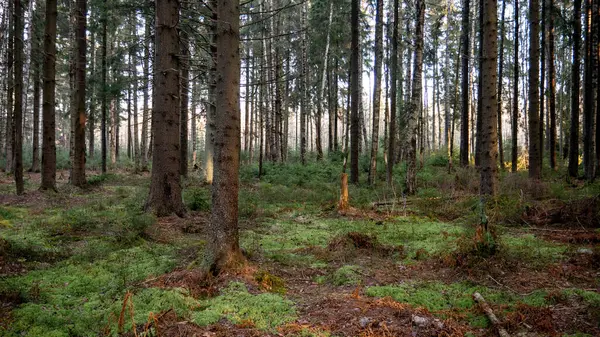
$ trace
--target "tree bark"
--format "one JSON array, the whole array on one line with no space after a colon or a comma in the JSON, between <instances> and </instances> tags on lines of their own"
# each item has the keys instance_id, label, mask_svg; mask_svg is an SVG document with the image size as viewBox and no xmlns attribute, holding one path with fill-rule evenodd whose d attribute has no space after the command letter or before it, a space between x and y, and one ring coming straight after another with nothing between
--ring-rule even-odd
<instances>
[{"instance_id":1,"label":"tree bark","mask_svg":"<svg viewBox=\"0 0 600 337\"><path fill-rule=\"evenodd\" d=\"M359 55L360 51L359 42L359 24L360 2L359 0L352 0L351 11L351 63L350 67L351 71L351 77L350 81L351 85L351 147L350 155L351 159L350 164L350 182L356 184L359 182L359 170L358 166L359 160L359 148L360 136L359 113L360 96L359 69Z\"/></svg>"},{"instance_id":2,"label":"tree bark","mask_svg":"<svg viewBox=\"0 0 600 337\"><path fill-rule=\"evenodd\" d=\"M408 142L407 168L406 179L406 191L410 196L416 192L416 162L417 140L417 118L421 104L422 94L422 79L423 57L424 34L423 33L424 28L425 4L423 0L417 0L416 7L417 11L416 16L415 38L414 63L412 90L411 101L407 116L408 120L407 124L408 136L407 138Z\"/></svg>"},{"instance_id":3,"label":"tree bark","mask_svg":"<svg viewBox=\"0 0 600 337\"><path fill-rule=\"evenodd\" d=\"M85 151L85 140L86 108L85 104L86 98L86 52L87 46L86 33L87 11L87 0L76 0L76 7L74 12L76 16L76 29L75 33L76 45L75 76L76 93L75 96L75 109L73 109L74 117L74 139L73 160L71 174L71 183L75 186L81 187L86 184L85 165L86 160Z\"/></svg>"},{"instance_id":4,"label":"tree bark","mask_svg":"<svg viewBox=\"0 0 600 337\"><path fill-rule=\"evenodd\" d=\"M39 137L40 129L39 131L40 123L40 76L41 64L39 60L39 56L42 52L40 40L42 38L38 32L38 28L33 28L34 31L30 58L32 67L33 89L33 123L32 146L32 165L28 172L40 172L40 162L39 149L40 141ZM36 6L36 18L39 18L38 13L40 6L39 2Z\"/></svg>"},{"instance_id":5,"label":"tree bark","mask_svg":"<svg viewBox=\"0 0 600 337\"><path fill-rule=\"evenodd\" d=\"M143 71L144 71L143 78L143 107L142 118L141 141L141 154L140 163L141 161L140 169L143 171L148 171L149 151L148 140L149 122L150 114L149 107L150 65L150 57L151 24L148 16L145 20L145 39L144 48Z\"/></svg>"},{"instance_id":6,"label":"tree bark","mask_svg":"<svg viewBox=\"0 0 600 337\"><path fill-rule=\"evenodd\" d=\"M215 84L217 76L216 69L217 47L214 38L216 27L217 14L215 10L216 0L211 0L210 5L213 10L211 20L212 18L210 29L213 34L210 43L210 67L208 75L208 102L206 111L205 138L205 152L204 169L205 181L209 184L213 184L214 162L214 145L216 110L216 89Z\"/></svg>"},{"instance_id":7,"label":"tree bark","mask_svg":"<svg viewBox=\"0 0 600 337\"><path fill-rule=\"evenodd\" d=\"M594 150L594 136L595 138L594 125L595 100L594 93L594 72L592 58L596 48L593 44L592 31L592 0L586 0L585 5L585 13L584 17L585 27L585 34L584 74L584 86L583 109L583 162L585 179L589 181L593 181L595 176L594 169L595 169Z\"/></svg>"},{"instance_id":8,"label":"tree bark","mask_svg":"<svg viewBox=\"0 0 600 337\"><path fill-rule=\"evenodd\" d=\"M482 52L483 58L481 63L482 79L482 100L481 104L482 110L481 118L482 132L477 136L481 138L480 159L480 191L481 195L489 195L494 196L497 191L498 170L497 167L498 146L497 142L498 132L498 118L497 120L498 108L497 85L498 81L496 76L498 51L497 42L497 0L483 0L483 6L482 19L483 25L482 30L483 36Z\"/></svg>"},{"instance_id":9,"label":"tree bark","mask_svg":"<svg viewBox=\"0 0 600 337\"><path fill-rule=\"evenodd\" d=\"M102 34L101 68L101 111L101 162L102 160L101 169L102 174L107 172L107 130L106 126L107 114L107 74L108 70L107 65L107 15L107 0L104 0L102 12L101 16Z\"/></svg>"},{"instance_id":10,"label":"tree bark","mask_svg":"<svg viewBox=\"0 0 600 337\"><path fill-rule=\"evenodd\" d=\"M371 143L371 152L370 167L368 181L370 185L373 185L377 174L377 160L379 136L379 120L380 112L381 90L381 75L383 55L383 0L377 0L376 4L375 39L375 61L374 70L373 109L373 119Z\"/></svg>"},{"instance_id":11,"label":"tree bark","mask_svg":"<svg viewBox=\"0 0 600 337\"><path fill-rule=\"evenodd\" d=\"M223 269L234 267L238 264L244 262L239 245L238 222L238 209L240 129L239 92L240 70L239 39L239 3L223 0L218 0L216 8L218 17L215 39L217 46L217 69L218 75L216 85L217 101L216 112L217 119L215 134L215 172L212 190L212 210L209 228L209 236L205 261L205 269L213 275L219 274Z\"/></svg>"},{"instance_id":12,"label":"tree bark","mask_svg":"<svg viewBox=\"0 0 600 337\"><path fill-rule=\"evenodd\" d=\"M514 44L513 67L514 67L513 74L513 102L511 123L511 172L517 172L518 156L518 119L519 117L518 100L519 69L519 13L518 0L515 0L514 10L514 19L515 23L514 34Z\"/></svg>"},{"instance_id":13,"label":"tree bark","mask_svg":"<svg viewBox=\"0 0 600 337\"><path fill-rule=\"evenodd\" d=\"M177 34L179 18L179 2L175 0L156 0L156 34L155 38L156 54L156 69L154 77L155 92L153 101L152 124L153 144L152 171L150 191L145 208L159 216L166 216L174 213L180 216L184 215L185 211L182 199L182 190L180 182L179 117L180 117L179 102L179 61L177 56L180 51L178 34Z\"/></svg>"},{"instance_id":14,"label":"tree bark","mask_svg":"<svg viewBox=\"0 0 600 337\"><path fill-rule=\"evenodd\" d=\"M180 136L180 175L187 178L188 166L188 120L189 98L189 73L190 55L189 51L190 45L188 34L185 30L181 30L180 35L180 48L181 52L180 57L181 73L180 84L180 128L179 132Z\"/></svg>"},{"instance_id":15,"label":"tree bark","mask_svg":"<svg viewBox=\"0 0 600 337\"><path fill-rule=\"evenodd\" d=\"M574 0L574 16L573 20L574 24L573 37L573 61L571 71L571 123L569 141L569 155L568 172L570 177L578 177L579 157L579 109L580 67L581 21L581 0Z\"/></svg>"},{"instance_id":16,"label":"tree bark","mask_svg":"<svg viewBox=\"0 0 600 337\"><path fill-rule=\"evenodd\" d=\"M549 10L547 17L548 43L547 47L548 49L548 68L549 110L549 145L549 152L550 166L553 170L557 170L556 147L556 82L555 59L555 46L554 41L555 41L554 18L554 0L547 0L547 10Z\"/></svg>"},{"instance_id":17,"label":"tree bark","mask_svg":"<svg viewBox=\"0 0 600 337\"><path fill-rule=\"evenodd\" d=\"M56 191L56 148L55 139L56 125L55 116L56 54L57 12L57 0L46 0L45 32L44 35L44 57L43 80L43 102L42 106L43 112L42 163L42 173L40 190L51 190Z\"/></svg>"},{"instance_id":18,"label":"tree bark","mask_svg":"<svg viewBox=\"0 0 600 337\"><path fill-rule=\"evenodd\" d=\"M390 113L388 139L389 143L388 148L388 158L386 174L386 183L391 187L393 183L393 167L395 163L396 132L397 92L397 73L398 51L398 44L399 6L399 0L394 0L393 11L392 38L392 46L390 64L391 62L390 69L391 74L390 77Z\"/></svg>"},{"instance_id":19,"label":"tree bark","mask_svg":"<svg viewBox=\"0 0 600 337\"><path fill-rule=\"evenodd\" d=\"M470 106L469 101L469 64L470 42L469 36L470 26L470 0L462 0L462 15L461 38L461 80L461 126L460 149L460 165L466 168L469 164L469 110Z\"/></svg>"},{"instance_id":20,"label":"tree bark","mask_svg":"<svg viewBox=\"0 0 600 337\"><path fill-rule=\"evenodd\" d=\"M497 98L497 131L498 151L500 168L503 170L505 169L504 158L503 143L502 128L502 97L503 77L504 51L505 29L505 18L506 0L502 0L501 20L500 33L500 42L498 63L499 63L498 77Z\"/></svg>"},{"instance_id":21,"label":"tree bark","mask_svg":"<svg viewBox=\"0 0 600 337\"><path fill-rule=\"evenodd\" d=\"M529 80L529 110L528 114L529 138L529 177L533 179L541 179L541 150L540 137L539 133L540 129L539 98L540 100L539 89L539 68L540 64L539 60L540 54L539 27L539 0L530 0L529 12L530 26Z\"/></svg>"},{"instance_id":22,"label":"tree bark","mask_svg":"<svg viewBox=\"0 0 600 337\"><path fill-rule=\"evenodd\" d=\"M16 186L16 194L21 196L24 192L23 169L23 91L23 37L24 33L23 16L23 10L21 0L14 0L14 12L15 16L14 23L14 51L15 55L14 64L14 93L15 97L14 120L14 138L13 142L14 148L14 175Z\"/></svg>"}]
</instances>

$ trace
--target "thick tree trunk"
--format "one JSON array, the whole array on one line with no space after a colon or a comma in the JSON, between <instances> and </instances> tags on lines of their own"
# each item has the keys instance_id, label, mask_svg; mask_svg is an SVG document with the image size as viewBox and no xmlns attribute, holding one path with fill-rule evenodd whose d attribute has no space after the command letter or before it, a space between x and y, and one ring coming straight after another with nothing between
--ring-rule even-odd
<instances>
[{"instance_id":1,"label":"thick tree trunk","mask_svg":"<svg viewBox=\"0 0 600 337\"><path fill-rule=\"evenodd\" d=\"M377 0L376 9L375 34L375 59L374 72L373 109L373 119L371 143L371 156L368 181L371 186L373 184L377 175L377 160L379 136L379 120L380 112L381 90L381 75L383 55L383 0Z\"/></svg>"},{"instance_id":2,"label":"thick tree trunk","mask_svg":"<svg viewBox=\"0 0 600 337\"><path fill-rule=\"evenodd\" d=\"M46 8L44 42L43 94L43 101L42 105L43 121L42 154L42 165L41 190L51 190L56 191L56 149L55 136L56 130L55 111L56 57L57 9L57 0L46 0Z\"/></svg>"},{"instance_id":3,"label":"thick tree trunk","mask_svg":"<svg viewBox=\"0 0 600 337\"><path fill-rule=\"evenodd\" d=\"M482 17L483 26L482 30L483 36L482 52L483 58L481 63L482 79L482 112L481 117L482 133L477 136L481 138L480 159L480 172L481 176L480 185L480 193L483 195L495 195L497 191L497 182L498 178L497 165L498 148L497 139L498 134L497 130L498 124L497 113L498 115L497 79L496 75L497 67L497 7L496 0L483 0L483 7Z\"/></svg>"},{"instance_id":4,"label":"thick tree trunk","mask_svg":"<svg viewBox=\"0 0 600 337\"><path fill-rule=\"evenodd\" d=\"M76 90L74 116L74 139L73 160L70 181L75 186L81 187L86 184L85 165L86 161L85 150L85 138L86 108L85 104L86 98L86 52L87 46L86 33L87 11L87 0L77 0L75 12L76 18L76 29L75 33L76 43L75 80Z\"/></svg>"},{"instance_id":5,"label":"thick tree trunk","mask_svg":"<svg viewBox=\"0 0 600 337\"><path fill-rule=\"evenodd\" d=\"M470 26L470 0L462 0L462 15L461 38L461 77L461 126L460 149L460 165L464 167L469 166L469 110L470 106L469 101L469 64L470 42L469 36Z\"/></svg>"},{"instance_id":6,"label":"thick tree trunk","mask_svg":"<svg viewBox=\"0 0 600 337\"><path fill-rule=\"evenodd\" d=\"M180 61L181 68L180 89L180 128L179 132L180 138L180 173L183 177L187 177L188 167L188 125L189 77L190 54L189 50L190 44L188 35L185 30L181 30L180 35L181 50Z\"/></svg>"},{"instance_id":7,"label":"thick tree trunk","mask_svg":"<svg viewBox=\"0 0 600 337\"><path fill-rule=\"evenodd\" d=\"M541 149L539 130L540 132L539 93L539 63L540 52L539 29L539 0L530 0L529 12L530 26L529 81L529 91L528 89L529 99L528 123L529 129L529 177L533 179L541 179Z\"/></svg>"},{"instance_id":8,"label":"thick tree trunk","mask_svg":"<svg viewBox=\"0 0 600 337\"><path fill-rule=\"evenodd\" d=\"M573 37L573 61L571 71L571 123L569 141L569 158L568 171L570 177L578 177L579 157L579 118L580 106L579 102L580 74L581 21L581 0L574 0L574 16L573 20L574 24Z\"/></svg>"},{"instance_id":9,"label":"thick tree trunk","mask_svg":"<svg viewBox=\"0 0 600 337\"><path fill-rule=\"evenodd\" d=\"M223 269L234 267L244 261L239 245L238 222L238 208L240 132L239 92L240 70L239 39L239 3L223 0L218 0L216 8L218 17L215 40L218 47L217 60L217 69L219 76L216 83L217 120L215 134L215 173L212 191L212 212L208 231L209 235L205 260L205 267L208 272L215 275L220 273Z\"/></svg>"},{"instance_id":10,"label":"thick tree trunk","mask_svg":"<svg viewBox=\"0 0 600 337\"><path fill-rule=\"evenodd\" d=\"M593 53L596 52L597 47L593 46L592 29L592 0L586 0L585 5L585 11L584 20L585 24L584 69L584 86L583 109L583 162L585 179L589 181L593 181L595 176L594 171L595 167L594 152L594 140L595 136L594 125L595 100L594 93L594 72L599 70L593 70Z\"/></svg>"},{"instance_id":11,"label":"thick tree trunk","mask_svg":"<svg viewBox=\"0 0 600 337\"><path fill-rule=\"evenodd\" d=\"M422 73L423 63L424 27L425 5L424 0L417 0L416 7L417 10L416 15L415 40L413 80L410 107L408 110L408 120L407 124L408 136L408 145L406 183L406 192L411 195L416 192L416 162L417 140L417 118L421 104L422 94Z\"/></svg>"},{"instance_id":12,"label":"thick tree trunk","mask_svg":"<svg viewBox=\"0 0 600 337\"><path fill-rule=\"evenodd\" d=\"M15 50L14 45L15 36L14 21L14 0L8 0L8 27L7 62L7 79L6 118L6 125L5 136L6 140L5 147L5 160L6 158L5 169L7 173L14 173L14 92L14 54Z\"/></svg>"},{"instance_id":13,"label":"thick tree trunk","mask_svg":"<svg viewBox=\"0 0 600 337\"><path fill-rule=\"evenodd\" d=\"M150 191L145 208L159 216L166 216L174 213L180 216L184 215L185 211L182 199L182 190L180 182L179 119L180 114L179 105L179 61L177 56L180 51L178 34L179 10L179 2L175 0L156 0L156 30L155 39L156 53L155 57L156 67L154 78L155 93L153 98L152 129L153 138L152 173Z\"/></svg>"}]
</instances>

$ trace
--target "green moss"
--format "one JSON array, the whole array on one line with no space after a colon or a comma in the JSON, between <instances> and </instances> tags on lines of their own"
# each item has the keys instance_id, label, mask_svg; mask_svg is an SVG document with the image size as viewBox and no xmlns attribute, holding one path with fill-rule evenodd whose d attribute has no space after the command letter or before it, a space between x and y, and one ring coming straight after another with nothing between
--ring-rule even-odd
<instances>
[{"instance_id":1,"label":"green moss","mask_svg":"<svg viewBox=\"0 0 600 337\"><path fill-rule=\"evenodd\" d=\"M200 325L207 325L215 323L219 320L224 317L236 324L246 321L251 321L258 329L272 329L280 325L291 322L297 318L296 310L293 302L277 294L270 293L266 293L255 295L250 294L243 283L235 282L231 282L227 288L223 290L220 296L206 300L201 303L202 308L198 311L192 314L192 321Z\"/></svg>"},{"instance_id":2,"label":"green moss","mask_svg":"<svg viewBox=\"0 0 600 337\"><path fill-rule=\"evenodd\" d=\"M551 262L557 261L564 258L568 249L568 245L560 244L537 238L534 235L529 234L520 236L502 235L500 238L502 246L501 245L500 251L507 255L515 257L522 260L524 259L533 264L542 265Z\"/></svg>"},{"instance_id":3,"label":"green moss","mask_svg":"<svg viewBox=\"0 0 600 337\"><path fill-rule=\"evenodd\" d=\"M344 265L335 271L331 276L331 283L337 286L350 285L354 285L358 284L361 280L361 269L359 266L349 265Z\"/></svg>"},{"instance_id":4,"label":"green moss","mask_svg":"<svg viewBox=\"0 0 600 337\"><path fill-rule=\"evenodd\" d=\"M592 307L600 308L600 293L581 289L567 289L562 292L566 296L576 296L580 298L583 302Z\"/></svg>"}]
</instances>

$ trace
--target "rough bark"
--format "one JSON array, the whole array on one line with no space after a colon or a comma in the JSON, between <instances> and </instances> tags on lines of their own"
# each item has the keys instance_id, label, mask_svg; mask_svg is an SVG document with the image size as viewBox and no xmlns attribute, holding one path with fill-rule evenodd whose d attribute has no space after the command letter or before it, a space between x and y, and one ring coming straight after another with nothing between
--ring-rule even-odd
<instances>
[{"instance_id":1,"label":"rough bark","mask_svg":"<svg viewBox=\"0 0 600 337\"><path fill-rule=\"evenodd\" d=\"M234 267L243 260L239 245L238 222L238 208L240 133L239 91L240 71L239 36L239 3L225 0L218 0L216 8L218 18L215 37L215 41L217 45L217 69L218 75L216 83L217 102L216 111L217 120L215 132L215 172L212 190L212 211L210 220L205 267L212 274L219 274L223 269Z\"/></svg>"},{"instance_id":2,"label":"rough bark","mask_svg":"<svg viewBox=\"0 0 600 337\"><path fill-rule=\"evenodd\" d=\"M383 55L383 0L377 0L376 4L375 39L375 57L374 72L373 76L374 80L373 99L373 118L371 144L371 155L368 181L371 186L374 182L377 174L377 160L379 136L379 123L381 94L381 75Z\"/></svg>"},{"instance_id":3,"label":"rough bark","mask_svg":"<svg viewBox=\"0 0 600 337\"><path fill-rule=\"evenodd\" d=\"M470 0L462 0L462 15L461 38L461 116L460 151L460 165L464 167L469 166L469 110L470 106L469 101L469 64L470 42L469 36L470 26Z\"/></svg>"},{"instance_id":4,"label":"rough bark","mask_svg":"<svg viewBox=\"0 0 600 337\"><path fill-rule=\"evenodd\" d=\"M143 67L144 74L143 75L143 108L142 117L141 140L141 148L140 169L143 171L148 171L149 152L148 141L148 130L150 113L149 108L149 91L150 79L149 81L150 73L150 46L151 28L150 19L146 17L145 28L145 35Z\"/></svg>"},{"instance_id":5,"label":"rough bark","mask_svg":"<svg viewBox=\"0 0 600 337\"><path fill-rule=\"evenodd\" d=\"M547 0L547 9L550 11L547 15L548 45L547 44L548 52L548 85L549 95L548 99L549 105L549 135L548 133L549 141L549 152L550 166L553 170L557 170L556 147L556 85L555 54L555 48L554 43L555 39L554 18L554 0Z\"/></svg>"},{"instance_id":6,"label":"rough bark","mask_svg":"<svg viewBox=\"0 0 600 337\"><path fill-rule=\"evenodd\" d=\"M23 168L23 81L23 37L24 33L23 14L23 10L21 0L14 0L14 12L15 16L14 23L14 51L15 55L14 64L14 93L15 97L14 101L15 105L14 112L14 175L16 186L16 195L24 194Z\"/></svg>"},{"instance_id":7,"label":"rough bark","mask_svg":"<svg viewBox=\"0 0 600 337\"><path fill-rule=\"evenodd\" d=\"M580 62L581 28L581 0L574 0L574 16L573 20L574 24L573 35L573 61L571 71L571 123L569 141L569 155L568 172L570 177L578 177L579 141L579 115L580 111L579 102L580 76Z\"/></svg>"},{"instance_id":8,"label":"rough bark","mask_svg":"<svg viewBox=\"0 0 600 337\"><path fill-rule=\"evenodd\" d=\"M483 23L482 32L483 37L482 52L483 58L481 62L482 80L482 94L481 133L477 136L481 138L480 145L480 193L483 195L495 195L497 191L498 171L497 167L498 147L497 139L498 135L498 108L497 85L498 81L496 73L497 69L497 57L498 53L497 40L497 7L496 0L483 0L483 6L482 19Z\"/></svg>"},{"instance_id":9,"label":"rough bark","mask_svg":"<svg viewBox=\"0 0 600 337\"><path fill-rule=\"evenodd\" d=\"M392 47L390 64L390 113L388 139L389 144L388 147L388 158L386 174L386 181L389 187L393 185L393 167L395 163L396 132L397 92L397 73L398 51L398 46L399 2L398 0L394 0L394 6L392 32Z\"/></svg>"},{"instance_id":10,"label":"rough bark","mask_svg":"<svg viewBox=\"0 0 600 337\"><path fill-rule=\"evenodd\" d=\"M42 152L42 165L41 190L51 190L56 191L56 153L55 134L56 130L55 111L56 60L57 4L57 0L46 0L46 8L44 42L43 94L43 105L42 103L43 123Z\"/></svg>"},{"instance_id":11,"label":"rough bark","mask_svg":"<svg viewBox=\"0 0 600 337\"><path fill-rule=\"evenodd\" d=\"M515 0L514 9L514 18L515 24L513 41L514 39L513 70L513 100L511 124L511 172L517 172L518 154L518 124L519 112L518 103L519 91L518 87L519 83L519 63L518 59L519 55L519 8L518 6L519 0Z\"/></svg>"},{"instance_id":12,"label":"rough bark","mask_svg":"<svg viewBox=\"0 0 600 337\"><path fill-rule=\"evenodd\" d=\"M180 138L180 174L185 177L187 177L188 167L188 124L189 92L189 69L190 57L189 48L190 46L188 34L185 30L181 30L180 37L181 48L180 61L181 68L180 89L180 128L179 132Z\"/></svg>"},{"instance_id":13,"label":"rough bark","mask_svg":"<svg viewBox=\"0 0 600 337\"><path fill-rule=\"evenodd\" d=\"M593 181L595 176L594 140L595 135L594 124L595 101L594 92L594 72L592 59L594 54L593 50L598 48L593 47L592 28L592 0L586 0L585 5L585 11L584 20L585 24L584 69L584 82L583 105L583 162L585 179L589 181Z\"/></svg>"},{"instance_id":14,"label":"rough bark","mask_svg":"<svg viewBox=\"0 0 600 337\"><path fill-rule=\"evenodd\" d=\"M417 128L418 128L417 121L421 104L422 90L423 47L424 43L423 35L425 11L425 4L423 0L417 0L416 7L417 11L416 16L415 38L414 63L411 100L407 115L408 145L406 183L406 193L411 195L416 192L416 174Z\"/></svg>"},{"instance_id":15,"label":"rough bark","mask_svg":"<svg viewBox=\"0 0 600 337\"><path fill-rule=\"evenodd\" d=\"M85 165L86 160L85 153L85 138L86 108L85 104L86 96L86 51L87 43L86 36L87 0L77 0L75 11L76 28L75 35L76 43L75 76L75 81L76 89L75 94L74 123L73 160L70 181L75 186L81 187L86 184Z\"/></svg>"},{"instance_id":16,"label":"rough bark","mask_svg":"<svg viewBox=\"0 0 600 337\"><path fill-rule=\"evenodd\" d=\"M39 128L40 126L40 93L41 88L40 77L41 63L38 56L42 51L40 42L41 38L41 34L37 33L38 29L34 28L34 32L31 51L31 56L30 58L32 66L33 94L33 123L32 146L32 165L28 172L40 172L40 159L39 152L40 138L39 140L40 132ZM36 13L38 11L40 4L37 5Z\"/></svg>"},{"instance_id":17,"label":"rough bark","mask_svg":"<svg viewBox=\"0 0 600 337\"><path fill-rule=\"evenodd\" d=\"M179 105L179 61L177 56L180 51L177 29L179 18L179 2L175 0L156 0L155 46L157 46L155 55L156 69L154 77L155 92L153 97L152 126L153 141L152 172L150 190L145 208L158 216L166 216L174 213L180 216L184 215L185 211L182 199L182 190L180 182L179 118L180 114Z\"/></svg>"},{"instance_id":18,"label":"rough bark","mask_svg":"<svg viewBox=\"0 0 600 337\"><path fill-rule=\"evenodd\" d=\"M205 150L204 171L205 181L209 184L213 184L214 154L214 145L216 109L216 89L215 84L217 75L216 72L216 67L217 47L214 39L216 27L216 13L214 9L216 5L215 0L211 0L210 4L213 9L212 16L212 23L210 26L212 33L212 37L209 48L211 59L208 77L208 97L207 110L205 129Z\"/></svg>"},{"instance_id":19,"label":"rough bark","mask_svg":"<svg viewBox=\"0 0 600 337\"><path fill-rule=\"evenodd\" d=\"M530 0L529 12L530 24L530 34L529 38L530 43L529 62L529 91L528 89L529 99L528 124L529 128L529 177L533 179L541 179L541 149L539 130L540 132L539 93L539 67L540 63L539 18L539 0Z\"/></svg>"},{"instance_id":20,"label":"rough bark","mask_svg":"<svg viewBox=\"0 0 600 337\"><path fill-rule=\"evenodd\" d=\"M358 169L359 157L360 128L359 121L359 106L360 102L359 98L360 94L359 71L359 55L360 51L359 42L359 24L360 0L352 0L351 11L351 63L350 67L351 71L351 118L351 135L350 168L350 182L356 184L359 182L359 167Z\"/></svg>"}]
</instances>

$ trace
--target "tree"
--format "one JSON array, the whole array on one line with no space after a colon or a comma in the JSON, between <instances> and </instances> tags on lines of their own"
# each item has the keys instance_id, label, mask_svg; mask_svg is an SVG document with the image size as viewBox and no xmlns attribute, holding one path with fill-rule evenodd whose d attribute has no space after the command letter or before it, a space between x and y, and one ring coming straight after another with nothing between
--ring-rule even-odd
<instances>
[{"instance_id":1,"label":"tree","mask_svg":"<svg viewBox=\"0 0 600 337\"><path fill-rule=\"evenodd\" d=\"M514 19L515 23L513 40L514 38L513 73L513 102L511 124L511 171L516 172L517 171L518 153L517 141L518 135L518 118L519 114L518 103L519 92L518 88L519 78L519 62L518 58L519 36L519 13L518 0L515 0L514 11Z\"/></svg>"},{"instance_id":2,"label":"tree","mask_svg":"<svg viewBox=\"0 0 600 337\"><path fill-rule=\"evenodd\" d=\"M571 71L571 123L569 141L569 155L568 172L570 177L578 177L579 143L579 108L580 68L580 56L581 34L581 0L574 0L574 15L573 20L574 24L573 35L573 61Z\"/></svg>"},{"instance_id":3,"label":"tree","mask_svg":"<svg viewBox=\"0 0 600 337\"><path fill-rule=\"evenodd\" d=\"M585 0L585 9L584 20L585 24L584 69L584 84L583 107L583 162L585 179L592 182L595 176L594 171L595 167L594 152L594 115L595 98L594 87L594 72L598 71L593 69L593 63L594 53L597 53L597 47L593 46L592 19L592 0Z\"/></svg>"},{"instance_id":4,"label":"tree","mask_svg":"<svg viewBox=\"0 0 600 337\"><path fill-rule=\"evenodd\" d=\"M14 92L15 96L14 119L14 138L13 142L14 160L14 174L16 186L16 192L18 196L24 193L23 168L23 81L23 37L24 33L23 22L23 8L20 0L14 0L14 33L15 37L13 46L15 55L14 64Z\"/></svg>"},{"instance_id":5,"label":"tree","mask_svg":"<svg viewBox=\"0 0 600 337\"><path fill-rule=\"evenodd\" d=\"M548 44L547 46L548 50L547 54L549 58L548 61L548 83L549 95L548 99L549 103L549 119L548 123L550 124L549 131L549 151L550 165L553 170L557 170L556 149L556 82L555 59L555 45L554 12L554 0L547 0L547 9L550 13L547 13L547 26Z\"/></svg>"},{"instance_id":6,"label":"tree","mask_svg":"<svg viewBox=\"0 0 600 337\"><path fill-rule=\"evenodd\" d=\"M371 186L374 182L377 174L376 163L377 165L379 126L380 105L381 97L381 76L383 53L383 0L377 0L376 9L375 34L375 55L373 101L373 120L371 146L371 157L368 181Z\"/></svg>"},{"instance_id":7,"label":"tree","mask_svg":"<svg viewBox=\"0 0 600 337\"><path fill-rule=\"evenodd\" d=\"M351 76L350 80L351 86L351 148L350 155L351 159L350 164L350 179L351 183L358 184L359 180L359 171L358 167L359 157L360 128L359 121L359 98L360 94L359 73L359 55L360 51L359 44L359 24L360 0L352 0L351 17L351 67Z\"/></svg>"},{"instance_id":8,"label":"tree","mask_svg":"<svg viewBox=\"0 0 600 337\"><path fill-rule=\"evenodd\" d=\"M107 65L107 43L108 45L107 36L107 0L104 0L103 4L103 8L101 16L102 33L101 64L101 173L107 173L107 132L106 128L107 112L107 74L108 70Z\"/></svg>"},{"instance_id":9,"label":"tree","mask_svg":"<svg viewBox=\"0 0 600 337\"><path fill-rule=\"evenodd\" d=\"M530 27L529 80L529 88L528 92L529 96L528 126L529 128L529 177L533 179L541 179L541 159L540 128L539 102L540 98L539 91L539 64L540 51L539 30L539 0L530 0L529 13L530 23Z\"/></svg>"},{"instance_id":10,"label":"tree","mask_svg":"<svg viewBox=\"0 0 600 337\"><path fill-rule=\"evenodd\" d=\"M205 256L204 267L206 271L214 275L219 274L223 269L234 266L244 260L239 245L238 222L239 161L240 145L240 122L239 99L240 68L239 37L239 6L238 2L223 0L218 0L216 6L216 13L218 20L216 21L215 42L217 46L216 110L214 156L214 179L212 187L212 209L208 233L209 237Z\"/></svg>"},{"instance_id":11,"label":"tree","mask_svg":"<svg viewBox=\"0 0 600 337\"><path fill-rule=\"evenodd\" d=\"M386 179L388 186L391 186L393 182L393 168L395 161L395 157L394 153L395 147L396 130L397 94L397 74L398 52L398 36L399 14L399 0L394 0L394 9L392 31L392 46L390 58L390 73L391 71L390 80L390 109L389 132L388 159L387 164Z\"/></svg>"},{"instance_id":12,"label":"tree","mask_svg":"<svg viewBox=\"0 0 600 337\"><path fill-rule=\"evenodd\" d=\"M417 0L416 5L416 24L415 31L414 68L413 73L411 101L407 116L408 144L408 148L406 182L406 192L413 195L416 191L416 161L417 139L417 116L421 107L422 91L423 46L424 42L423 36L425 11L425 5L424 0Z\"/></svg>"},{"instance_id":13,"label":"tree","mask_svg":"<svg viewBox=\"0 0 600 337\"><path fill-rule=\"evenodd\" d=\"M190 55L189 50L189 38L186 31L182 30L180 35L181 39L181 70L180 103L180 174L185 177L187 177L188 165L188 113L189 89L189 59Z\"/></svg>"},{"instance_id":14,"label":"tree","mask_svg":"<svg viewBox=\"0 0 600 337\"><path fill-rule=\"evenodd\" d=\"M469 166L469 110L470 106L469 101L469 64L470 42L469 36L470 26L470 0L463 0L462 7L461 46L461 120L460 153L460 165L464 167Z\"/></svg>"},{"instance_id":15,"label":"tree","mask_svg":"<svg viewBox=\"0 0 600 337\"><path fill-rule=\"evenodd\" d=\"M504 161L504 156L502 136L502 99L503 69L504 61L503 57L504 53L505 27L505 20L506 0L502 0L501 20L500 37L499 58L499 62L497 96L497 131L498 129L497 135L498 145L499 163L502 170L506 169L505 168Z\"/></svg>"},{"instance_id":16,"label":"tree","mask_svg":"<svg viewBox=\"0 0 600 337\"><path fill-rule=\"evenodd\" d=\"M481 138L480 143L480 194L495 196L497 188L497 158L498 154L497 139L498 135L497 128L498 100L496 88L498 82L496 77L498 52L497 45L497 0L483 0L483 12L479 14L482 15L483 19L482 35L483 43L481 47L483 58L481 62L482 82L482 93L481 133L477 136Z\"/></svg>"},{"instance_id":17,"label":"tree","mask_svg":"<svg viewBox=\"0 0 600 337\"><path fill-rule=\"evenodd\" d=\"M179 117L180 113L179 102L179 64L178 55L180 51L178 34L179 10L179 2L175 0L156 0L156 32L155 37L156 55L156 69L154 73L154 82L155 92L153 101L152 122L153 146L151 183L149 195L145 208L159 216L165 216L174 213L180 216L184 216L185 210L182 199L182 190L180 182Z\"/></svg>"},{"instance_id":18,"label":"tree","mask_svg":"<svg viewBox=\"0 0 600 337\"><path fill-rule=\"evenodd\" d=\"M55 117L56 53L57 13L57 0L46 0L46 13L44 39L44 57L43 80L43 102L42 106L43 114L42 160L41 190L51 190L56 191L56 145L55 140L56 124Z\"/></svg>"},{"instance_id":19,"label":"tree","mask_svg":"<svg viewBox=\"0 0 600 337\"><path fill-rule=\"evenodd\" d=\"M74 116L74 139L73 160L71 174L71 183L75 186L83 187L86 183L85 166L85 138L86 108L85 104L86 96L86 36L87 0L77 0L75 12L76 28L75 36L76 42L75 81L76 89L74 101L76 106L73 110Z\"/></svg>"}]
</instances>

